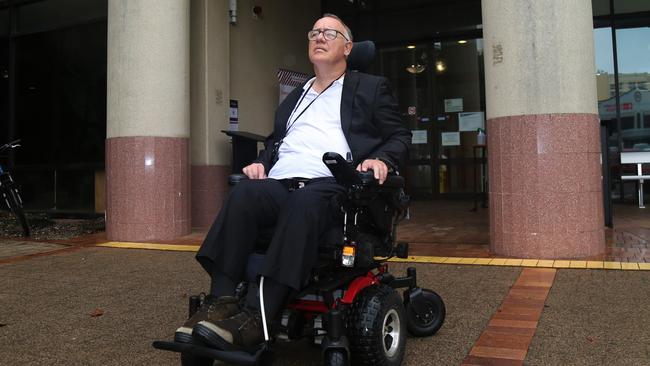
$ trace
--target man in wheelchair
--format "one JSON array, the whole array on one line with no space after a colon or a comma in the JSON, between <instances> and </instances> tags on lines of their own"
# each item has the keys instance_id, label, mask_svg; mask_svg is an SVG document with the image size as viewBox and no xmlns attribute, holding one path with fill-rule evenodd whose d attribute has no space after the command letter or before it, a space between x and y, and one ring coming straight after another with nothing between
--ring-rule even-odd
<instances>
[{"instance_id":1,"label":"man in wheelchair","mask_svg":"<svg viewBox=\"0 0 650 366\"><path fill-rule=\"evenodd\" d=\"M351 31L336 15L324 14L307 34L309 56L316 76L287 96L276 112L274 128L259 159L243 169L246 178L233 187L197 254L197 260L211 277L210 293L205 297L200 308L175 332L174 343L196 344L227 352L245 351L254 353L269 337L267 324L278 320L289 298L314 283L313 271L319 264L319 250L339 263L334 287L341 284L341 277L350 277L346 283L376 267L374 255L394 255L396 215L405 209L403 199L403 178L394 176L407 157L410 132L403 124L393 95L385 78L349 71L347 60L353 48ZM235 295L238 284L246 280L246 269L252 254L261 251L266 253L258 260L256 273L260 291L249 291L245 301L240 301ZM332 293L322 289L326 296L323 312L336 306ZM350 274L341 269L340 262L351 267L367 267ZM342 249L342 242L351 243L352 249ZM333 227L338 234L328 240ZM326 271L321 271L321 277L326 278ZM364 227L372 232L362 232ZM356 266L351 262L356 256Z\"/></svg>"}]
</instances>

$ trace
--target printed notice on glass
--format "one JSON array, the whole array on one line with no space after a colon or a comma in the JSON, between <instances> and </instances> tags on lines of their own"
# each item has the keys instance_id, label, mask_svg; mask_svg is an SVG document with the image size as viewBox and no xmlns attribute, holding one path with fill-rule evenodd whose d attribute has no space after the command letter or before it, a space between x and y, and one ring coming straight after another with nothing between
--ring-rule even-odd
<instances>
[{"instance_id":1,"label":"printed notice on glass","mask_svg":"<svg viewBox=\"0 0 650 366\"><path fill-rule=\"evenodd\" d=\"M460 132L444 132L442 133L441 134L441 142L442 146L459 146L460 144Z\"/></svg>"},{"instance_id":2,"label":"printed notice on glass","mask_svg":"<svg viewBox=\"0 0 650 366\"><path fill-rule=\"evenodd\" d=\"M453 99L445 99L444 102L444 109L445 113L463 112L463 99L461 98L455 98Z\"/></svg>"},{"instance_id":3,"label":"printed notice on glass","mask_svg":"<svg viewBox=\"0 0 650 366\"><path fill-rule=\"evenodd\" d=\"M459 131L472 131L476 132L479 128L484 130L484 112L466 112L464 113L458 113L459 127Z\"/></svg>"},{"instance_id":4,"label":"printed notice on glass","mask_svg":"<svg viewBox=\"0 0 650 366\"><path fill-rule=\"evenodd\" d=\"M428 135L428 131L426 130L412 130L412 139L411 143L414 144L425 144L427 143Z\"/></svg>"}]
</instances>

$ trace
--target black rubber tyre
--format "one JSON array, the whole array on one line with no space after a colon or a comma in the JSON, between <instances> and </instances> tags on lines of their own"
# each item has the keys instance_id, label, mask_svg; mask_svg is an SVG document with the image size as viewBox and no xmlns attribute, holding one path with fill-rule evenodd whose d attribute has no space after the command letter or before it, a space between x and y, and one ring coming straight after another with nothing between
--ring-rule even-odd
<instances>
[{"instance_id":1,"label":"black rubber tyre","mask_svg":"<svg viewBox=\"0 0 650 366\"><path fill-rule=\"evenodd\" d=\"M324 355L324 366L348 366L349 364L347 355L346 351L342 350L327 350Z\"/></svg>"},{"instance_id":2,"label":"black rubber tyre","mask_svg":"<svg viewBox=\"0 0 650 366\"><path fill-rule=\"evenodd\" d=\"M406 321L405 310L400 295L392 288L386 285L374 285L366 288L356 296L348 317L348 330L353 364L360 365L395 366L400 365L404 357L406 337Z\"/></svg>"},{"instance_id":3,"label":"black rubber tyre","mask_svg":"<svg viewBox=\"0 0 650 366\"><path fill-rule=\"evenodd\" d=\"M29 238L30 234L30 230L26 217L24 213L22 204L22 200L18 191L16 187L10 187L7 189L3 189L2 194L9 208L16 218L22 227L24 236Z\"/></svg>"},{"instance_id":4,"label":"black rubber tyre","mask_svg":"<svg viewBox=\"0 0 650 366\"><path fill-rule=\"evenodd\" d=\"M214 362L214 360L213 359L197 356L185 353L181 353L181 365L184 366L212 366Z\"/></svg>"},{"instance_id":5,"label":"black rubber tyre","mask_svg":"<svg viewBox=\"0 0 650 366\"><path fill-rule=\"evenodd\" d=\"M429 307L429 312L423 316L419 316L414 310L412 306L407 302L406 307L408 331L415 336L421 337L433 335L440 329L444 322L446 315L446 311L444 303L441 297L434 291L426 289L422 289L422 293L427 306Z\"/></svg>"}]
</instances>

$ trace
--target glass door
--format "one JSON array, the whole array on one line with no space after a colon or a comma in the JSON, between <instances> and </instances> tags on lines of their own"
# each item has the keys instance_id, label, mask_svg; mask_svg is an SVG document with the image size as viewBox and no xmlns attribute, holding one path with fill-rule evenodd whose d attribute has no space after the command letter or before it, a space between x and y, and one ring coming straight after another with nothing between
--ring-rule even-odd
<instances>
[{"instance_id":1,"label":"glass door","mask_svg":"<svg viewBox=\"0 0 650 366\"><path fill-rule=\"evenodd\" d=\"M409 163L405 174L409 193L416 197L467 196L483 189L481 184L476 184L488 174L485 168L486 150L483 140L485 129L485 105L482 39L452 39L380 49L380 72L391 80L403 117L413 134Z\"/></svg>"},{"instance_id":2,"label":"glass door","mask_svg":"<svg viewBox=\"0 0 650 366\"><path fill-rule=\"evenodd\" d=\"M9 38L0 38L0 145L8 142L10 125L9 120L9 93L10 88L9 77Z\"/></svg>"}]
</instances>

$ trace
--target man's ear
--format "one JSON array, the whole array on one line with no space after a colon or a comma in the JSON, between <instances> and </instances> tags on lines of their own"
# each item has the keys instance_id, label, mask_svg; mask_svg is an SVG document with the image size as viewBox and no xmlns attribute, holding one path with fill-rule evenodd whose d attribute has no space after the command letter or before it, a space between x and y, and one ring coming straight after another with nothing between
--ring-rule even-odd
<instances>
[{"instance_id":1,"label":"man's ear","mask_svg":"<svg viewBox=\"0 0 650 366\"><path fill-rule=\"evenodd\" d=\"M346 42L344 52L344 54L346 57L347 58L351 52L353 45L353 43L351 42Z\"/></svg>"}]
</instances>

